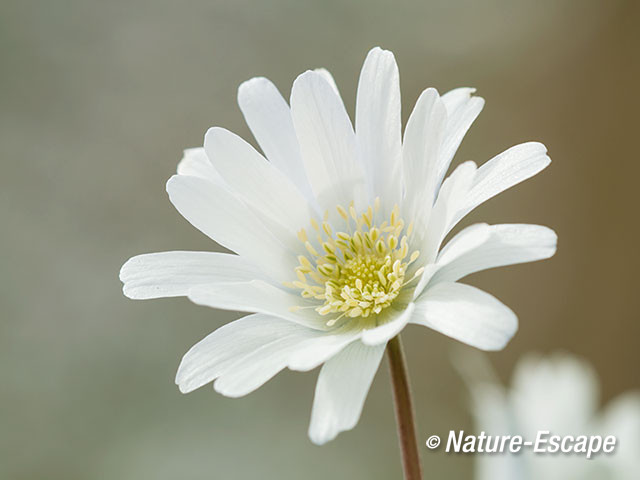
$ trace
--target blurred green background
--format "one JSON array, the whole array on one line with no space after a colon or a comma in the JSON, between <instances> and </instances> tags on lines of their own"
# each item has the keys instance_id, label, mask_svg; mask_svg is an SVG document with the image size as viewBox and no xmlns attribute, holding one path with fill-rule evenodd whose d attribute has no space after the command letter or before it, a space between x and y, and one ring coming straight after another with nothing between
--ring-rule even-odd
<instances>
[{"instance_id":1,"label":"blurred green background","mask_svg":"<svg viewBox=\"0 0 640 480\"><path fill-rule=\"evenodd\" d=\"M176 249L210 250L217 247L180 217L165 195L164 182L174 172L183 147L200 146L207 127L220 124L251 139L235 102L237 84L255 75L268 76L286 96L297 73L321 65L332 70L352 114L360 65L370 47L377 45L393 50L400 65L404 120L422 89L434 85L442 92L458 86L475 86L488 103L455 159L482 162L511 145L530 140L544 141L555 163L540 175L485 204L468 221L542 223L559 232L559 251L553 260L477 274L468 281L493 293L519 313L521 329L505 351L490 355L505 380L523 352L563 349L588 358L601 376L604 400L639 385L638 194L639 30L640 2L572 0L546 1L259 1L1 1L0 6L0 216L2 221L0 300L0 479L249 479L400 478L400 469L387 368L380 369L357 428L324 447L312 446L306 435L316 374L283 373L256 392L239 400L226 399L207 387L184 397L172 382L181 354L210 331L241 315L198 307L181 298L137 303L123 297L117 276L121 264L133 254ZM431 434L471 427L465 387L449 362L453 341L431 331L412 326L404 334L413 383L421 443ZM422 449L427 478L471 478L472 459Z\"/></svg>"}]
</instances>

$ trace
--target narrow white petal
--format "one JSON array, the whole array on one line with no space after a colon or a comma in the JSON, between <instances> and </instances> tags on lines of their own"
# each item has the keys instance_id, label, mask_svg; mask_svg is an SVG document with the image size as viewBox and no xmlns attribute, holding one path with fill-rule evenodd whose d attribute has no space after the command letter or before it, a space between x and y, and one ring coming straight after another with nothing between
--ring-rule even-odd
<instances>
[{"instance_id":1,"label":"narrow white petal","mask_svg":"<svg viewBox=\"0 0 640 480\"><path fill-rule=\"evenodd\" d=\"M491 233L491 229L489 225L485 223L478 223L470 226L462 230L457 234L442 248L437 257L436 264L441 267L450 263L466 253L475 249L486 242L489 238Z\"/></svg>"},{"instance_id":2,"label":"narrow white petal","mask_svg":"<svg viewBox=\"0 0 640 480\"><path fill-rule=\"evenodd\" d=\"M266 157L275 167L288 176L297 187L310 199L311 192L302 161L300 150L293 125L289 106L274 84L266 78L258 77L249 80L241 84L238 91L238 103L248 125Z\"/></svg>"},{"instance_id":3,"label":"narrow white petal","mask_svg":"<svg viewBox=\"0 0 640 480\"><path fill-rule=\"evenodd\" d=\"M441 98L447 110L447 124L438 163L437 174L437 185L439 186L442 181L459 146L466 133L481 111L484 105L484 99L472 95L476 90L472 88L458 88L444 94Z\"/></svg>"},{"instance_id":4,"label":"narrow white petal","mask_svg":"<svg viewBox=\"0 0 640 480\"><path fill-rule=\"evenodd\" d=\"M123 291L126 296L133 299L146 299L166 297L186 296L192 287L220 282L245 282L265 277L260 270L237 255L209 252L198 252L175 251L138 255L128 260L120 270L120 279L124 284Z\"/></svg>"},{"instance_id":5,"label":"narrow white petal","mask_svg":"<svg viewBox=\"0 0 640 480\"><path fill-rule=\"evenodd\" d=\"M448 114L451 116L455 114L455 112L463 110L468 106L470 100L474 98L481 99L481 97L473 97L472 95L476 92L476 88L463 87L459 87L444 93L441 97L447 109Z\"/></svg>"},{"instance_id":6,"label":"narrow white petal","mask_svg":"<svg viewBox=\"0 0 640 480\"><path fill-rule=\"evenodd\" d=\"M456 216L455 223L479 205L496 195L513 186L535 175L548 166L552 160L546 155L546 148L543 144L536 142L529 142L512 147L488 161L479 168L473 186L468 194L464 204Z\"/></svg>"},{"instance_id":7,"label":"narrow white petal","mask_svg":"<svg viewBox=\"0 0 640 480\"><path fill-rule=\"evenodd\" d=\"M457 167L453 173L443 183L432 211L426 229L417 230L414 236L414 243L423 245L421 255L426 266L414 291L413 298L417 298L423 291L440 266L435 263L440 246L442 242L453 225L453 220L470 188L477 170L474 162L465 162Z\"/></svg>"},{"instance_id":8,"label":"narrow white petal","mask_svg":"<svg viewBox=\"0 0 640 480\"><path fill-rule=\"evenodd\" d=\"M202 178L188 176L174 175L167 183L167 191L171 201L178 211L195 227L221 245L239 254L252 263L261 267L275 278L282 279L288 278L295 266L295 256L285 249L284 245L266 228L252 211L235 196L226 189Z\"/></svg>"},{"instance_id":9,"label":"narrow white petal","mask_svg":"<svg viewBox=\"0 0 640 480\"><path fill-rule=\"evenodd\" d=\"M249 394L261 386L286 367L290 356L301 348L301 343L306 339L308 334L314 335L313 331L309 329L305 331L294 331L281 336L268 343L262 345L238 359L223 372L214 383L214 389L219 393L228 397L236 398Z\"/></svg>"},{"instance_id":10,"label":"narrow white petal","mask_svg":"<svg viewBox=\"0 0 640 480\"><path fill-rule=\"evenodd\" d=\"M356 137L359 150L368 179L371 201L379 196L383 204L390 209L400 202L401 188L402 147L401 142L401 106L398 68L394 56L391 52L376 47L369 52L362 68L357 92L356 115Z\"/></svg>"},{"instance_id":11,"label":"narrow white petal","mask_svg":"<svg viewBox=\"0 0 640 480\"><path fill-rule=\"evenodd\" d=\"M515 333L517 329L517 317L511 310L494 297L476 288L467 285L456 283L438 283L427 290L415 301L416 307L411 323L421 324L462 342L483 350L500 350L505 346Z\"/></svg>"},{"instance_id":12,"label":"narrow white petal","mask_svg":"<svg viewBox=\"0 0 640 480\"><path fill-rule=\"evenodd\" d=\"M334 335L305 328L300 328L282 335L239 358L223 372L213 385L217 392L230 397L239 397L250 393L261 386L284 368L288 367L294 370L308 371L316 367L335 355L355 340L354 333L348 335L340 334Z\"/></svg>"},{"instance_id":13,"label":"narrow white petal","mask_svg":"<svg viewBox=\"0 0 640 480\"><path fill-rule=\"evenodd\" d=\"M338 96L340 97L340 93L336 82L333 76L327 69L323 68L317 68L312 71L322 76L333 89Z\"/></svg>"},{"instance_id":14,"label":"narrow white petal","mask_svg":"<svg viewBox=\"0 0 640 480\"><path fill-rule=\"evenodd\" d=\"M306 371L314 369L335 355L348 345L356 340L361 336L361 332L356 329L340 329L336 331L324 332L324 334L305 341L304 345L289 358L288 367L293 370L300 371Z\"/></svg>"},{"instance_id":15,"label":"narrow white petal","mask_svg":"<svg viewBox=\"0 0 640 480\"><path fill-rule=\"evenodd\" d=\"M310 370L323 363L344 348L356 338L353 332L347 335L341 334L334 335L305 328L290 331L264 344L240 357L223 372L214 384L215 391L230 397L240 397L252 392L286 367L296 370Z\"/></svg>"},{"instance_id":16,"label":"narrow white petal","mask_svg":"<svg viewBox=\"0 0 640 480\"><path fill-rule=\"evenodd\" d=\"M321 370L317 381L309 431L309 436L312 442L320 445L328 442L335 438L340 432L352 429L358 422L368 392L383 355L386 344L370 347L358 342L354 342L328 361Z\"/></svg>"},{"instance_id":17,"label":"narrow white petal","mask_svg":"<svg viewBox=\"0 0 640 480\"><path fill-rule=\"evenodd\" d=\"M435 262L427 264L416 287L413 294L413 299L417 298L428 285L436 282L432 280L440 270L459 257L483 244L489 238L490 230L487 224L482 223L480 224L475 224L464 229L453 237L444 248L440 251Z\"/></svg>"},{"instance_id":18,"label":"narrow white petal","mask_svg":"<svg viewBox=\"0 0 640 480\"><path fill-rule=\"evenodd\" d=\"M242 397L258 388L284 368L296 365L304 370L312 369L337 353L356 338L355 332L328 333L307 328L276 317L262 314L253 314L221 327L194 346L184 356L176 376L176 382L183 393L188 393L216 379L214 387L221 394L231 397Z\"/></svg>"},{"instance_id":19,"label":"narrow white petal","mask_svg":"<svg viewBox=\"0 0 640 480\"><path fill-rule=\"evenodd\" d=\"M319 330L327 330L326 323L314 309L312 304L307 303L301 296L284 290L261 280L254 280L249 282L223 283L194 287L188 292L188 298L197 304L220 309L249 312L256 312L275 316ZM301 307L311 307L294 311L291 307Z\"/></svg>"},{"instance_id":20,"label":"narrow white petal","mask_svg":"<svg viewBox=\"0 0 640 480\"><path fill-rule=\"evenodd\" d=\"M238 136L223 128L214 127L208 130L205 136L204 148L216 169L230 188L249 205L267 219L265 223L274 231L281 240L287 239L297 244L296 232L308 224L312 211L305 198L286 176L271 164L250 145Z\"/></svg>"},{"instance_id":21,"label":"narrow white petal","mask_svg":"<svg viewBox=\"0 0 640 480\"><path fill-rule=\"evenodd\" d=\"M439 193L430 216L423 251L424 259L431 263L435 258L442 242L453 226L453 221L456 214L465 200L473 183L477 170L476 166L474 162L468 161L458 166L454 172L445 180Z\"/></svg>"},{"instance_id":22,"label":"narrow white petal","mask_svg":"<svg viewBox=\"0 0 640 480\"><path fill-rule=\"evenodd\" d=\"M404 132L403 149L403 180L405 192L405 214L419 222L427 219L436 194L438 161L447 120L447 114L446 109L436 90L430 87L422 92L409 118Z\"/></svg>"},{"instance_id":23,"label":"narrow white petal","mask_svg":"<svg viewBox=\"0 0 640 480\"><path fill-rule=\"evenodd\" d=\"M374 328L362 331L362 342L367 345L373 346L388 342L392 338L399 334L409 321L413 314L416 304L410 303L404 311L400 312L388 321Z\"/></svg>"},{"instance_id":24,"label":"narrow white petal","mask_svg":"<svg viewBox=\"0 0 640 480\"><path fill-rule=\"evenodd\" d=\"M204 148L200 147L196 148L185 149L182 160L178 163L177 172L180 175L186 175L200 177L211 181L214 183L222 183L220 176L211 163L204 150Z\"/></svg>"},{"instance_id":25,"label":"narrow white petal","mask_svg":"<svg viewBox=\"0 0 640 480\"><path fill-rule=\"evenodd\" d=\"M297 334L301 337L307 333L308 329L282 319L261 314L253 314L240 319L219 328L192 347L183 357L176 375L176 383L179 387L181 392L188 393L212 381L229 370L232 365L261 347L284 337Z\"/></svg>"},{"instance_id":26,"label":"narrow white petal","mask_svg":"<svg viewBox=\"0 0 640 480\"><path fill-rule=\"evenodd\" d=\"M322 75L312 71L307 71L298 77L293 85L291 96L291 108L293 120L309 182L321 208L333 211L337 202L346 205L355 200L357 208L362 208L366 191L363 171L357 157L355 135L350 121L343 104L333 88Z\"/></svg>"},{"instance_id":27,"label":"narrow white petal","mask_svg":"<svg viewBox=\"0 0 640 480\"><path fill-rule=\"evenodd\" d=\"M441 266L432 279L434 283L445 281L453 282L475 272L497 267L541 260L552 257L556 250L557 236L553 230L543 226L523 224L503 224L487 227L487 235L484 241L474 244L467 244L462 249L454 237L440 254L437 263Z\"/></svg>"}]
</instances>

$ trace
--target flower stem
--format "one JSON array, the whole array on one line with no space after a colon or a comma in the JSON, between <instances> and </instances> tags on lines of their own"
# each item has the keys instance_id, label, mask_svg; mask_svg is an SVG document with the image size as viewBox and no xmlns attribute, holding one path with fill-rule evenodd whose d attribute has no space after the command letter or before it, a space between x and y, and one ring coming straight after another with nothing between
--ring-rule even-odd
<instances>
[{"instance_id":1,"label":"flower stem","mask_svg":"<svg viewBox=\"0 0 640 480\"><path fill-rule=\"evenodd\" d=\"M398 435L400 446L405 480L422 480L421 466L416 437L412 403L407 366L399 334L388 342L387 350L392 384Z\"/></svg>"}]
</instances>

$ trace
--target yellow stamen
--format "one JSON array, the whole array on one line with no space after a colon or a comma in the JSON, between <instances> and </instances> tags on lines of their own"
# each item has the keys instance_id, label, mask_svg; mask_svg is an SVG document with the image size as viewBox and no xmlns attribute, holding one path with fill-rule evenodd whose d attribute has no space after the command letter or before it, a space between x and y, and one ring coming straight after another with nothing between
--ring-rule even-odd
<instances>
[{"instance_id":1,"label":"yellow stamen","mask_svg":"<svg viewBox=\"0 0 640 480\"><path fill-rule=\"evenodd\" d=\"M317 243L311 244L304 229L299 230L298 237L311 257L302 254L298 258L299 265L294 269L298 280L284 284L300 290L301 297L323 301L313 308L321 315L337 315L326 322L329 327L344 318L367 317L378 314L395 300L403 287L421 275L424 269L418 269L411 279L405 279L406 270L421 254L416 250L409 255L408 237L413 229L413 222L406 229L397 206L393 208L388 219L381 222L376 218L380 211L380 199L376 198L373 206L358 214L352 201L347 210L339 204L336 209L345 224L343 229L335 233L326 213L321 225L314 219L310 219L311 226L318 234Z\"/></svg>"},{"instance_id":2,"label":"yellow stamen","mask_svg":"<svg viewBox=\"0 0 640 480\"><path fill-rule=\"evenodd\" d=\"M349 218L346 210L340 205L339 204L336 208L340 216L346 221L348 221L348 217Z\"/></svg>"}]
</instances>

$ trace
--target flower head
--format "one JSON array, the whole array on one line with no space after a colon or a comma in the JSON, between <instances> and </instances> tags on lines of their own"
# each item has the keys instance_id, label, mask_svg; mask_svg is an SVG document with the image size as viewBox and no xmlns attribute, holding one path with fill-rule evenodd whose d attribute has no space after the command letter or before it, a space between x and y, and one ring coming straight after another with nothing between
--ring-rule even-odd
<instances>
[{"instance_id":1,"label":"flower head","mask_svg":"<svg viewBox=\"0 0 640 480\"><path fill-rule=\"evenodd\" d=\"M198 252L168 252L132 257L120 271L125 294L133 299L186 296L199 305L254 313L220 328L193 347L183 358L175 381L184 393L213 381L216 391L228 396L244 396L284 369L309 370L323 364L317 384L309 435L315 443L324 443L355 425L387 342L409 323L427 326L475 347L488 350L502 349L518 328L515 314L495 298L457 280L479 270L548 258L555 252L556 234L546 227L520 224L492 225L478 224L465 228L441 248L443 241L459 220L484 201L539 172L550 163L544 145L533 142L515 146L477 168L474 162L464 162L443 182L458 145L485 103L469 88L459 88L441 96L432 87L421 94L402 135L398 70L392 53L375 47L367 56L360 76L354 130L334 81L326 70L306 71L293 84L289 105L267 78L254 78L239 86L238 103L263 153L224 128L211 128L205 135L204 148L186 150L177 172L166 184L171 202L190 223L234 254Z\"/></svg>"},{"instance_id":2,"label":"flower head","mask_svg":"<svg viewBox=\"0 0 640 480\"><path fill-rule=\"evenodd\" d=\"M480 480L510 480L514 478L560 480L596 479L601 480L630 480L640 477L640 391L629 391L612 400L602 411L598 411L599 395L597 377L592 367L585 361L567 354L558 353L546 357L530 354L522 358L516 366L510 387L505 387L495 380L491 368L481 359L473 358L460 362L464 374L468 376L472 394L472 409L478 431L484 431L489 435L519 435L528 440L535 440L539 431L547 431L552 435L577 437L583 435L616 436L616 449L612 454L599 453L589 459L577 454L537 454L528 448L516 454L492 455L477 455L475 479Z\"/></svg>"}]
</instances>

